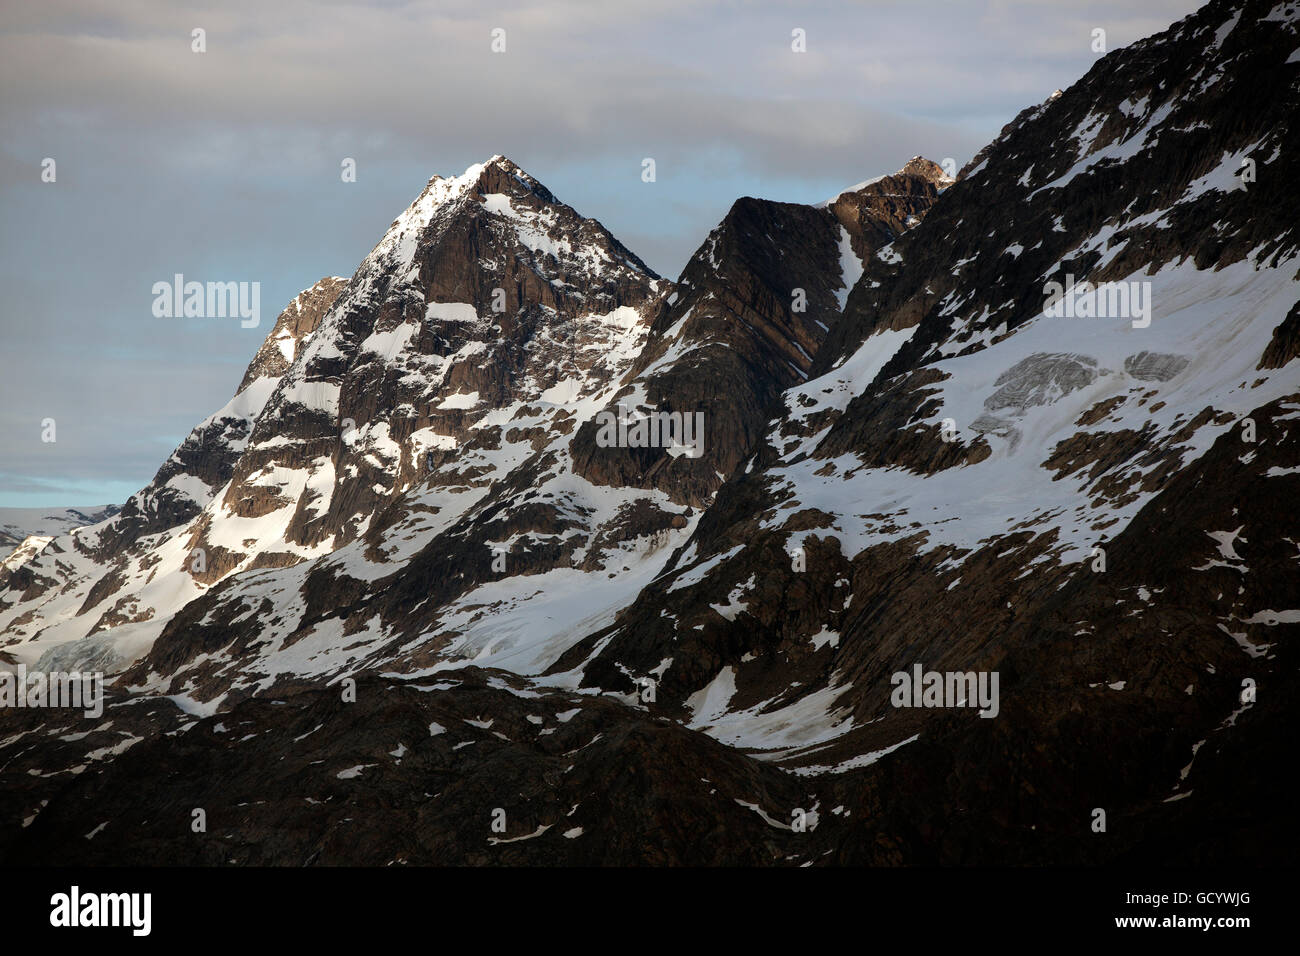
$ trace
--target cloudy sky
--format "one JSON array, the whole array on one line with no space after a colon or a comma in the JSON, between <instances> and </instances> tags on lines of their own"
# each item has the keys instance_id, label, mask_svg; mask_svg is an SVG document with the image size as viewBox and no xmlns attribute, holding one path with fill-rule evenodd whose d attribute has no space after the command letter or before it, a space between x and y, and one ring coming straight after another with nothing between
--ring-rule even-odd
<instances>
[{"instance_id":1,"label":"cloudy sky","mask_svg":"<svg viewBox=\"0 0 1300 956\"><path fill-rule=\"evenodd\" d=\"M1110 50L1161 30L1197 7L1195 0L917 2L755 3L666 0L631 2L458 3L227 0L221 4L45 0L0 8L0 476L0 506L40 507L120 502L143 485L191 427L227 401L278 312L293 295L326 274L348 275L432 174L454 175L498 152L509 156L581 213L598 218L658 272L673 277L739 195L812 203L871 176L896 170L915 154L964 163L1021 109L1074 82L1096 62L1091 31L1102 27ZM159 319L152 314L152 285L179 273L196 280L261 282L262 325L243 329L237 319ZM356 159L357 182L343 183L339 166L346 156ZM657 182L640 181L644 157L656 160ZM56 420L56 442L41 441L43 419ZM505 29L505 53L491 51L493 28ZM56 182L41 182L44 159L55 159ZM206 32L206 53L191 51L195 28ZM806 53L790 49L795 28L805 31Z\"/></svg>"}]
</instances>

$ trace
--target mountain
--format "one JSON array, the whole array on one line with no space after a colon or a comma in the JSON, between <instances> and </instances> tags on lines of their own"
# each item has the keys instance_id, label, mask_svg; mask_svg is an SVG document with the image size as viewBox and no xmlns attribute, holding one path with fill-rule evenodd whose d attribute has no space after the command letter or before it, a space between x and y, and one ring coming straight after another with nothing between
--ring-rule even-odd
<instances>
[{"instance_id":1,"label":"mountain","mask_svg":"<svg viewBox=\"0 0 1300 956\"><path fill-rule=\"evenodd\" d=\"M1228 835L1241 826L1234 788L1265 794L1278 731L1242 687L1268 686L1278 707L1293 680L1284 652L1300 600L1289 498L1297 472L1293 419L1300 390L1295 348L1297 245L1290 180L1296 10L1285 6L1212 4L1163 34L1106 57L1076 86L1023 113L962 173L920 224L872 256L805 382L785 390L785 407L750 464L721 490L687 547L611 628L575 647L559 668L594 653L583 674L586 686L626 690L629 675L659 668L659 709L729 744L752 748L798 773L852 779L882 845L841 858L879 862L1044 862L1158 854L1189 861L1208 853L1266 853L1259 834L1285 825L1277 809L1262 811L1240 847ZM960 719L891 706L892 676L920 664L939 672L999 671L1003 704L997 720ZM1056 284L1113 284L1135 282L1129 315L1053 316ZM1119 846L1097 839L1086 823L1097 806L1128 832ZM941 828L917 808L963 807L964 819ZM1250 93L1262 77L1291 77L1268 103ZM1159 835L1200 820L1181 847L1161 846ZM905 747L872 774L848 773ZM1254 181L1236 175L1247 157L1256 161Z\"/></svg>"},{"instance_id":2,"label":"mountain","mask_svg":"<svg viewBox=\"0 0 1300 956\"><path fill-rule=\"evenodd\" d=\"M410 558L413 543L457 518L523 462L540 467L540 437L557 428L630 362L645 334L645 317L669 287L596 222L584 219L507 159L496 157L450 180L435 176L368 255L350 281L325 278L296 298L282 313L229 405L196 428L145 490L131 498L114 520L53 543L9 580L1 620L13 652L35 665L75 668L94 660L118 671L150 646L173 615L233 573L286 567L336 552L363 579L385 574L394 550ZM567 505L561 500L549 515L528 517L546 528Z\"/></svg>"},{"instance_id":3,"label":"mountain","mask_svg":"<svg viewBox=\"0 0 1300 956\"><path fill-rule=\"evenodd\" d=\"M278 318L263 349L254 358L235 396L227 405L199 424L163 464L149 485L101 520L53 538L20 562L9 561L0 573L0 623L7 655L35 666L101 667L116 672L150 645L169 616L204 590L207 557L191 549L194 530L231 479L236 464L246 449L252 428L290 360L309 336L342 287L342 279L324 279L299 295ZM66 647L56 658L40 663L45 651Z\"/></svg>"},{"instance_id":4,"label":"mountain","mask_svg":"<svg viewBox=\"0 0 1300 956\"><path fill-rule=\"evenodd\" d=\"M93 524L112 516L118 509L113 504L78 508L49 509L35 508L0 508L0 558L8 558L28 537L49 538L73 528Z\"/></svg>"},{"instance_id":5,"label":"mountain","mask_svg":"<svg viewBox=\"0 0 1300 956\"><path fill-rule=\"evenodd\" d=\"M1213 2L1163 33L1105 56L1075 85L1022 112L953 179L924 158L811 206L740 198L672 283L500 155L451 179L434 177L348 280L324 279L283 312L229 406L206 421L116 517L56 538L0 576L0 634L6 659L40 669L100 668L115 674L102 718L52 710L12 710L0 748L0 857L15 862L266 864L940 864L1280 862L1295 833L1282 783L1300 601L1294 493L1300 489L1300 240L1293 194L1300 4ZM928 671L979 678L947 706L899 706L899 680ZM207 838L190 830L193 808L205 809Z\"/></svg>"},{"instance_id":6,"label":"mountain","mask_svg":"<svg viewBox=\"0 0 1300 956\"><path fill-rule=\"evenodd\" d=\"M593 418L578 430L573 449L575 471L599 484L656 488L693 506L703 506L755 448L784 390L807 379L814 360L870 255L922 219L937 198L944 176L938 166L917 156L903 171L852 187L820 207L745 198L737 201L687 264L673 293L651 327L650 341L633 366L631 374L606 411L631 415L676 411L702 415L708 430L698 456L675 456L663 448L600 447L598 422Z\"/></svg>"}]
</instances>

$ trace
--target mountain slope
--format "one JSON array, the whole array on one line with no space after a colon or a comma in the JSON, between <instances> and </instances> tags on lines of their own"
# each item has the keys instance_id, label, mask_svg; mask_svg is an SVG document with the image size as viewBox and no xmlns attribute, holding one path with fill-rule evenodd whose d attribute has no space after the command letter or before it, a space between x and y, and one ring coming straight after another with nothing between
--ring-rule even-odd
<instances>
[{"instance_id":1,"label":"mountain slope","mask_svg":"<svg viewBox=\"0 0 1300 956\"><path fill-rule=\"evenodd\" d=\"M1011 769L1022 751L1007 745L985 769L1006 786L971 777L988 812L1018 786L1057 797L1054 808L1108 787L1129 804L1170 794L1194 747L1237 710L1242 681L1286 682L1285 637L1297 622L1296 521L1285 506L1295 461L1286 423L1300 402L1293 333L1299 286L1289 115L1295 108L1295 5L1209 6L1164 34L1108 56L1078 85L1017 118L941 198L919 226L881 249L866 268L805 383L786 390L786 410L749 466L726 485L670 568L608 629L579 644L558 669L598 652L584 672L589 686L625 691L633 677L656 669L660 710L804 773L865 766L867 754L906 745L905 765L987 751L999 737L1054 740L1053 723L1086 712L1106 755L1077 737L1050 744L1032 769ZM1001 671L1005 698L999 719L962 721L891 706L891 676L919 664L940 671ZM1077 283L1132 282L1150 314L1055 316L1053 299L1069 273ZM1250 486L1256 515L1188 511L1186 497L1239 502ZM974 796L903 788L891 801L970 806ZM1274 99L1250 91L1261 75L1290 77ZM1196 603L1168 582L1176 568L1196 578ZM1241 157L1258 157L1254 183L1233 179ZM1039 802L1005 823L1029 828ZM1121 755L1114 738L1141 742Z\"/></svg>"}]
</instances>

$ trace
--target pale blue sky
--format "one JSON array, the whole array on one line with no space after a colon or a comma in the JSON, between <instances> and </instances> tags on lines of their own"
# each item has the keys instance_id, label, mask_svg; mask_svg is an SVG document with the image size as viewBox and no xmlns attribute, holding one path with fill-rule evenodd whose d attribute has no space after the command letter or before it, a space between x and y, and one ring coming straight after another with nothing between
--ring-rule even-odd
<instances>
[{"instance_id":1,"label":"pale blue sky","mask_svg":"<svg viewBox=\"0 0 1300 956\"><path fill-rule=\"evenodd\" d=\"M814 203L861 179L895 170L915 154L963 163L1020 109L1075 81L1092 66L1091 31L1102 26L1112 49L1163 29L1195 8L1188 0L1062 3L1032 2L779 4L661 0L655 3L376 3L238 0L214 5L115 0L112 4L53 0L0 11L0 355L0 506L36 507L119 502L141 487L190 428L226 402L277 313L293 295L325 274L347 275L434 172L450 176L495 153L505 153L585 215L596 217L654 268L671 278L739 195ZM150 286L179 272L193 279L261 282L262 326L251 330L224 319L165 320L152 316ZM340 182L342 158L358 160L358 182ZM641 159L656 158L658 182L641 183ZM42 158L57 160L57 183L40 182ZM191 53L191 30L206 29L207 53ZM506 29L506 53L490 52L492 28ZM57 420L57 443L40 442L44 418ZM807 53L789 49L794 28L806 31Z\"/></svg>"}]
</instances>

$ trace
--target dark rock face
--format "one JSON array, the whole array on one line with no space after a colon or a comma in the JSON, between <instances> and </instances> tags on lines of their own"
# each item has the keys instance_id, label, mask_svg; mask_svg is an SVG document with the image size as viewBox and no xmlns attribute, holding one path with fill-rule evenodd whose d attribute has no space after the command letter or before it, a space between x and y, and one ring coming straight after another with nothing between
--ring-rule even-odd
<instances>
[{"instance_id":1,"label":"dark rock face","mask_svg":"<svg viewBox=\"0 0 1300 956\"><path fill-rule=\"evenodd\" d=\"M572 448L576 472L594 483L655 489L691 506L706 506L723 481L751 456L786 387L806 379L830 327L838 321L843 302L865 259L923 218L935 200L942 170L918 156L902 171L840 194L822 208L748 198L738 200L686 266L675 292L653 322L649 342L608 411L700 413L706 434L699 456L674 456L663 448L601 447L597 420L590 420L577 431Z\"/></svg>"},{"instance_id":2,"label":"dark rock face","mask_svg":"<svg viewBox=\"0 0 1300 956\"><path fill-rule=\"evenodd\" d=\"M813 207L740 199L672 285L500 156L452 180L433 179L342 289L318 287L282 316L235 401L257 405L250 434L221 413L223 448L167 476L197 476L210 498L115 565L96 560L115 524L59 538L0 577L6 663L63 607L96 619L92 637L43 651L45 661L98 662L119 673L102 718L13 710L0 737L0 859L16 862L276 864L1057 864L1283 862L1296 834L1284 785L1297 680L1300 441L1296 346L1295 70L1300 8L1214 2L1166 32L1103 58L1076 86L1019 115L952 183L925 159ZM600 444L598 414L618 406L705 415L702 455ZM899 707L896 680L916 669L998 680L996 698ZM1073 318L1053 312L1052 283L1125 283L1129 312ZM192 586L179 606L158 612L150 581ZM153 626L159 633L132 659L114 641ZM1233 180L1241 159L1257 159L1255 179ZM284 332L296 341L292 358L270 346ZM177 562L198 547L205 569Z\"/></svg>"},{"instance_id":3,"label":"dark rock face","mask_svg":"<svg viewBox=\"0 0 1300 956\"><path fill-rule=\"evenodd\" d=\"M1292 308L1285 319L1275 330L1273 336L1258 365L1260 369L1274 369L1281 368L1300 355L1300 300Z\"/></svg>"}]
</instances>

